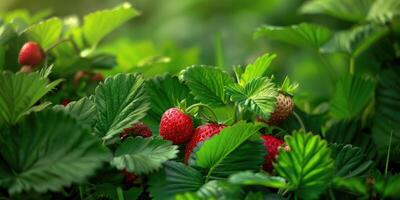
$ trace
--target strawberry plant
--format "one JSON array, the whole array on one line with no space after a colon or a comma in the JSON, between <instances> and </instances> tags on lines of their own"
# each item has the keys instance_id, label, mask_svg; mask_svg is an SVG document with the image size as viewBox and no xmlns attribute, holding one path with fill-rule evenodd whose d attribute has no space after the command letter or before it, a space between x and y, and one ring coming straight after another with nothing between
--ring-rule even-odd
<instances>
[{"instance_id":1,"label":"strawberry plant","mask_svg":"<svg viewBox=\"0 0 400 200\"><path fill-rule=\"evenodd\" d=\"M106 36L139 14L128 2L114 8L96 11L74 20L50 17L45 13L35 15L10 13L1 14L0 27L0 199L110 199L114 200L135 199L175 200L220 199L396 199L400 198L400 177L398 168L400 160L400 111L399 30L400 2L393 0L348 1L340 0L309 0L299 8L301 14L326 16L333 20L347 21L347 30L337 30L314 23L304 22L289 26L264 25L255 32L256 39L262 37L300 47L304 51L317 56L331 76L332 91L329 98L310 102L299 91L303 85L287 75L277 76L275 62L282 56L272 53L263 53L245 65L225 66L222 54L222 44L217 44L216 66L195 63L180 70L155 75L149 70L143 75L142 71L119 73L114 67L120 65L119 52L107 51L104 43ZM331 63L333 54L342 55L349 68L343 74L335 73ZM145 65L154 65L168 59L162 58L147 60ZM373 68L362 65L368 62L376 64Z\"/></svg>"}]
</instances>

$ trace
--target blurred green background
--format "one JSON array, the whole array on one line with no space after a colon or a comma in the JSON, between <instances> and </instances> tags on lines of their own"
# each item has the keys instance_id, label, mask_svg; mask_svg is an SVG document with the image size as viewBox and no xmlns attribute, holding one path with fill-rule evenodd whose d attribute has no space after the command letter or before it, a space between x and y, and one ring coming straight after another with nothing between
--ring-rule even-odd
<instances>
[{"instance_id":1,"label":"blurred green background","mask_svg":"<svg viewBox=\"0 0 400 200\"><path fill-rule=\"evenodd\" d=\"M321 102L327 99L332 92L332 84L347 68L347 61L340 55L332 54L322 59L318 53L264 38L257 39L253 37L254 31L263 24L278 25L287 25L296 24L304 21L320 23L335 29L340 29L348 27L347 23L320 16L307 16L299 14L298 9L304 1L300 0L238 0L234 1L228 0L211 1L201 0L131 0L130 3L141 12L141 16L135 18L114 32L103 41L100 51L116 54L118 66L111 71L104 72L110 74L119 72L140 71L147 77L166 72L176 73L187 66L195 64L217 65L218 49L222 49L223 67L230 71L234 65L243 65L250 62L256 57L264 53L275 53L279 56L272 64L273 74L281 81L286 74L293 80L301 83L296 103L309 112ZM22 9L34 13L47 9L53 15L63 18L80 19L85 14L101 9L111 8L123 2L119 0L71 0L67 1L55 0L1 0L0 12L9 12Z\"/></svg>"}]
</instances>

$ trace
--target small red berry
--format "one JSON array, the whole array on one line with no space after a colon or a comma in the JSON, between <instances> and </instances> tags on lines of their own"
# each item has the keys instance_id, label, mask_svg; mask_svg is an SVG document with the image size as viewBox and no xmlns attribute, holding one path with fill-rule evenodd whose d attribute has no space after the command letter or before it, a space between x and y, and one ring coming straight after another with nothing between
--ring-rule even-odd
<instances>
[{"instance_id":1,"label":"small red berry","mask_svg":"<svg viewBox=\"0 0 400 200\"><path fill-rule=\"evenodd\" d=\"M198 143L206 140L217 134L223 129L227 126L223 124L219 124L209 123L207 124L202 125L198 127L197 127L194 133L192 138L188 144L186 148L185 155L185 163L187 164L189 160L191 154L193 150L197 145Z\"/></svg>"},{"instance_id":2,"label":"small red berry","mask_svg":"<svg viewBox=\"0 0 400 200\"><path fill-rule=\"evenodd\" d=\"M135 174L127 171L125 168L122 172L122 174L124 178L124 183L128 185L132 184L138 177L139 176Z\"/></svg>"},{"instance_id":3,"label":"small red berry","mask_svg":"<svg viewBox=\"0 0 400 200\"><path fill-rule=\"evenodd\" d=\"M191 137L194 131L193 124L191 117L178 108L171 108L169 109L163 113L160 123L159 133L164 139L169 140L173 142L173 144L182 144L188 141Z\"/></svg>"},{"instance_id":4,"label":"small red berry","mask_svg":"<svg viewBox=\"0 0 400 200\"><path fill-rule=\"evenodd\" d=\"M61 103L62 105L66 106L72 101L69 99L63 99Z\"/></svg>"},{"instance_id":5,"label":"small red berry","mask_svg":"<svg viewBox=\"0 0 400 200\"><path fill-rule=\"evenodd\" d=\"M137 122L139 123L134 123L131 127L124 129L122 133L120 135L120 139L122 140L126 138L130 135L135 135L145 137L150 137L152 136L152 132L150 128L143 123L141 122Z\"/></svg>"},{"instance_id":6,"label":"small red berry","mask_svg":"<svg viewBox=\"0 0 400 200\"><path fill-rule=\"evenodd\" d=\"M279 148L283 145L284 145L284 141L281 140L275 137L268 135L263 135L261 136L264 141L263 143L266 149L267 153L268 154L264 157L265 161L263 167L264 170L268 171L272 171L273 167L272 163L274 162L279 152Z\"/></svg>"},{"instance_id":7,"label":"small red berry","mask_svg":"<svg viewBox=\"0 0 400 200\"><path fill-rule=\"evenodd\" d=\"M86 71L80 70L76 72L74 76L74 81L73 79L74 84L79 84L79 82L83 79L88 77L88 73Z\"/></svg>"},{"instance_id":8,"label":"small red berry","mask_svg":"<svg viewBox=\"0 0 400 200\"><path fill-rule=\"evenodd\" d=\"M39 44L35 42L28 42L24 44L20 50L18 60L20 65L26 65L35 66L39 64L44 60L45 56L45 55Z\"/></svg>"},{"instance_id":9,"label":"small red berry","mask_svg":"<svg viewBox=\"0 0 400 200\"><path fill-rule=\"evenodd\" d=\"M94 73L91 77L90 79L93 81L97 82L105 80L104 79L104 78L102 74L98 72L96 73Z\"/></svg>"}]
</instances>

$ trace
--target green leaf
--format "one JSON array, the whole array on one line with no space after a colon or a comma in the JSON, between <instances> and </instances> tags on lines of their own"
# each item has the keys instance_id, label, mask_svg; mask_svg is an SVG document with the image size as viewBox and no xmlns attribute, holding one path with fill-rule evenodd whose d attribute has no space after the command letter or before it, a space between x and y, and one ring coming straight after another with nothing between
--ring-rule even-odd
<instances>
[{"instance_id":1,"label":"green leaf","mask_svg":"<svg viewBox=\"0 0 400 200\"><path fill-rule=\"evenodd\" d=\"M325 53L343 52L355 58L357 57L375 43L380 39L389 33L389 29L385 26L376 25L372 25L368 24L368 25L357 26L353 29L339 32L335 33L331 40L326 43L322 48L321 46L320 52Z\"/></svg>"},{"instance_id":2,"label":"green leaf","mask_svg":"<svg viewBox=\"0 0 400 200\"><path fill-rule=\"evenodd\" d=\"M243 172L240 172L233 175L229 177L229 182L236 184L243 185L258 185L266 187L281 189L285 189L288 187L287 184L286 180L281 177L273 176L271 176L265 173L254 173L247 171Z\"/></svg>"},{"instance_id":3,"label":"green leaf","mask_svg":"<svg viewBox=\"0 0 400 200\"><path fill-rule=\"evenodd\" d=\"M390 21L394 18L400 16L400 1L396 0L376 0L371 7L368 13L367 19L372 21L375 22L385 23Z\"/></svg>"},{"instance_id":4,"label":"green leaf","mask_svg":"<svg viewBox=\"0 0 400 200\"><path fill-rule=\"evenodd\" d=\"M108 78L95 89L95 101L98 114L98 121L95 128L99 135L103 136L103 139L110 139L121 132L125 128L138 121L145 116L145 114L149 107L149 105L143 85L144 81L142 76L137 74L120 74Z\"/></svg>"},{"instance_id":5,"label":"green leaf","mask_svg":"<svg viewBox=\"0 0 400 200\"><path fill-rule=\"evenodd\" d=\"M276 97L278 93L277 89L271 79L263 77L264 78L260 78L254 79L249 82L244 86L237 84L231 84L226 87L226 92L230 99L232 101L243 109L254 113L255 114L262 116L266 119L270 118L270 113L274 111L275 107Z\"/></svg>"},{"instance_id":6,"label":"green leaf","mask_svg":"<svg viewBox=\"0 0 400 200\"><path fill-rule=\"evenodd\" d=\"M176 158L178 151L178 147L172 144L171 142L156 138L148 138L137 137L133 138L126 138L123 142L116 150L113 160L111 161L111 165L116 167L117 169L121 170L125 169L130 172L134 172L136 174L146 174L156 170L160 168L164 162L170 159Z\"/></svg>"},{"instance_id":7,"label":"green leaf","mask_svg":"<svg viewBox=\"0 0 400 200\"><path fill-rule=\"evenodd\" d=\"M77 101L70 102L67 106L58 105L53 108L53 109L58 110L63 110L72 116L73 118L77 119L78 123L87 128L91 128L96 120L97 115L97 111L94 102L90 99L86 97L84 97Z\"/></svg>"},{"instance_id":8,"label":"green leaf","mask_svg":"<svg viewBox=\"0 0 400 200\"><path fill-rule=\"evenodd\" d=\"M354 117L358 115L364 108L369 102L373 96L375 88L375 82L372 80L364 78L357 76L347 75L349 76L342 77L337 83L335 91L331 101L330 114L337 119L349 119Z\"/></svg>"},{"instance_id":9,"label":"green leaf","mask_svg":"<svg viewBox=\"0 0 400 200\"><path fill-rule=\"evenodd\" d=\"M19 193L23 191L34 191L38 192L57 191L74 183L81 183L85 181L88 176L93 175L96 169L102 166L102 163L110 159L110 155L108 151L95 136L91 135L90 131L81 127L72 117L63 112L58 112L51 110L42 112L31 115L19 123L17 127L4 127L0 133L0 158L3 162L0 162L0 185L6 187L11 194Z\"/></svg>"},{"instance_id":10,"label":"green leaf","mask_svg":"<svg viewBox=\"0 0 400 200\"><path fill-rule=\"evenodd\" d=\"M398 68L394 69L384 70L379 76L378 86L376 90L375 101L375 114L374 118L372 131L374 140L378 150L380 154L386 156L389 144L390 138L391 133L392 135L392 140L390 156L391 161L399 162L400 156L400 87L400 70Z\"/></svg>"},{"instance_id":11,"label":"green leaf","mask_svg":"<svg viewBox=\"0 0 400 200\"><path fill-rule=\"evenodd\" d=\"M331 127L326 131L325 135L325 139L330 143L347 144L351 144L358 147L362 149L363 154L367 156L368 159L375 159L377 154L376 146L373 141L371 135L367 132L363 131L362 124L361 120L357 119L352 120L343 120L333 123Z\"/></svg>"},{"instance_id":12,"label":"green leaf","mask_svg":"<svg viewBox=\"0 0 400 200\"><path fill-rule=\"evenodd\" d=\"M343 190L355 194L368 195L367 186L364 179L358 178L357 177L349 178L335 177L332 182L332 186L335 188L343 191Z\"/></svg>"},{"instance_id":13,"label":"green leaf","mask_svg":"<svg viewBox=\"0 0 400 200\"><path fill-rule=\"evenodd\" d=\"M261 192L249 192L246 197L245 200L263 200L265 199L263 193Z\"/></svg>"},{"instance_id":14,"label":"green leaf","mask_svg":"<svg viewBox=\"0 0 400 200\"><path fill-rule=\"evenodd\" d=\"M216 180L212 180L203 185L197 192L196 194L202 199L213 199L238 200L242 199L242 194L244 193L240 186L236 185L223 181Z\"/></svg>"},{"instance_id":15,"label":"green leaf","mask_svg":"<svg viewBox=\"0 0 400 200\"><path fill-rule=\"evenodd\" d=\"M339 19L351 21L356 22L363 21L368 13L371 6L375 0L312 0L306 2L300 9L301 13L306 14L323 14L331 16Z\"/></svg>"},{"instance_id":16,"label":"green leaf","mask_svg":"<svg viewBox=\"0 0 400 200\"><path fill-rule=\"evenodd\" d=\"M260 37L262 36L291 44L304 47L310 47L314 49L318 49L324 44L331 38L331 32L328 28L315 24L301 23L301 24L283 27L275 26L265 25L259 28L255 33L255 37Z\"/></svg>"},{"instance_id":17,"label":"green leaf","mask_svg":"<svg viewBox=\"0 0 400 200\"><path fill-rule=\"evenodd\" d=\"M194 102L194 97L190 93L189 88L184 84L177 77L167 74L166 75L160 76L155 77L146 81L146 92L150 98L151 107L146 117L146 122L151 125L154 131L158 131L159 122L163 113L169 108L176 107L184 100L188 105L192 105Z\"/></svg>"},{"instance_id":18,"label":"green leaf","mask_svg":"<svg viewBox=\"0 0 400 200\"><path fill-rule=\"evenodd\" d=\"M198 190L202 186L204 182L202 174L198 171L192 168L181 163L176 162L172 161L167 161L164 165L165 167L156 173L151 174L150 178L149 185L150 196L155 200L167 200L171 199L176 195L181 193L190 192L194 192Z\"/></svg>"},{"instance_id":19,"label":"green leaf","mask_svg":"<svg viewBox=\"0 0 400 200\"><path fill-rule=\"evenodd\" d=\"M377 181L376 180L375 188L378 193L380 193L383 198L389 198L396 199L400 198L400 175L392 175L394 176L379 177Z\"/></svg>"},{"instance_id":20,"label":"green leaf","mask_svg":"<svg viewBox=\"0 0 400 200\"><path fill-rule=\"evenodd\" d=\"M334 168L334 162L330 155L331 153L326 141L322 140L319 136L301 132L295 132L292 136L285 137L285 142L289 147L291 151L286 151L281 148L275 165L275 168L279 175L288 180L290 188L294 191L296 196L305 199L317 199L331 180Z\"/></svg>"},{"instance_id":21,"label":"green leaf","mask_svg":"<svg viewBox=\"0 0 400 200\"><path fill-rule=\"evenodd\" d=\"M217 68L208 66L193 66L188 68L183 71L183 78L187 83L192 93L196 99L203 103L208 105L217 107L226 105L228 101L228 97L226 95L224 90L224 86L228 85L233 83L233 81L227 73Z\"/></svg>"},{"instance_id":22,"label":"green leaf","mask_svg":"<svg viewBox=\"0 0 400 200\"><path fill-rule=\"evenodd\" d=\"M17 37L17 33L16 32L12 27L10 24L2 24L0 27L0 45L4 45L10 41L14 38Z\"/></svg>"},{"instance_id":23,"label":"green leaf","mask_svg":"<svg viewBox=\"0 0 400 200\"><path fill-rule=\"evenodd\" d=\"M122 192L123 197L128 200L133 199L131 200L137 199L142 192L143 192L141 188L134 187L128 190L123 190L119 187L109 183L104 183L102 184L96 185L95 189L96 189L92 196L87 199L91 200L104 199L119 200L119 195L118 193Z\"/></svg>"},{"instance_id":24,"label":"green leaf","mask_svg":"<svg viewBox=\"0 0 400 200\"><path fill-rule=\"evenodd\" d=\"M111 10L107 10L97 11L93 13L89 14L84 17L84 21L82 29L83 30L83 34L86 40L90 45L95 46L108 34L127 21L132 18L139 14L129 3L125 3Z\"/></svg>"},{"instance_id":25,"label":"green leaf","mask_svg":"<svg viewBox=\"0 0 400 200\"><path fill-rule=\"evenodd\" d=\"M259 124L252 124L241 121L234 125L233 126L224 128L220 133L205 141L199 150L195 153L196 157L196 165L202 168L208 169L207 178L223 178L242 170L258 170L264 161L265 149L259 136L258 131L262 126Z\"/></svg>"},{"instance_id":26,"label":"green leaf","mask_svg":"<svg viewBox=\"0 0 400 200\"><path fill-rule=\"evenodd\" d=\"M276 58L276 55L274 54L269 54L267 53L262 56L258 57L253 63L247 65L245 70L243 74L241 75L240 80L240 84L243 85L244 85L249 82L253 79L258 78L260 78L266 75L266 73L272 61L272 60Z\"/></svg>"},{"instance_id":27,"label":"green leaf","mask_svg":"<svg viewBox=\"0 0 400 200\"><path fill-rule=\"evenodd\" d=\"M32 111L38 111L38 109L32 109L35 104L47 93L53 89L62 80L57 80L48 84L48 80L42 77L37 73L32 73L28 74L22 73L13 73L4 71L0 73L0 122L4 121L9 124L14 124L18 122L22 117L28 114ZM41 109L44 109L44 106L41 106Z\"/></svg>"},{"instance_id":28,"label":"green leaf","mask_svg":"<svg viewBox=\"0 0 400 200\"><path fill-rule=\"evenodd\" d=\"M46 49L50 47L58 41L60 37L62 29L62 22L59 18L55 17L46 20L38 23L29 27L23 32L27 37L30 40L35 41L39 43L43 49Z\"/></svg>"},{"instance_id":29,"label":"green leaf","mask_svg":"<svg viewBox=\"0 0 400 200\"><path fill-rule=\"evenodd\" d=\"M363 175L369 170L373 163L371 160L365 162L365 157L361 149L357 147L354 147L351 145L332 144L330 147L332 151L331 157L336 160L334 165L335 169L335 176L347 178L359 176Z\"/></svg>"}]
</instances>

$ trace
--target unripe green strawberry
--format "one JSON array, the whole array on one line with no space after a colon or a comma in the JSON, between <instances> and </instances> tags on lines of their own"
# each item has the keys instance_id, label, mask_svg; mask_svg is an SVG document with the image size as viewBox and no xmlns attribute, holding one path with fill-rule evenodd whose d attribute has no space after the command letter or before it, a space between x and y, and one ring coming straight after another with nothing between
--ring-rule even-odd
<instances>
[{"instance_id":1,"label":"unripe green strawberry","mask_svg":"<svg viewBox=\"0 0 400 200\"><path fill-rule=\"evenodd\" d=\"M272 112L269 119L266 123L270 125L276 125L284 121L292 114L294 106L294 103L291 97L290 96L279 93L277 97L276 98L275 110Z\"/></svg>"},{"instance_id":2,"label":"unripe green strawberry","mask_svg":"<svg viewBox=\"0 0 400 200\"><path fill-rule=\"evenodd\" d=\"M18 60L20 65L26 65L35 66L39 64L44 60L45 56L45 55L39 44L35 42L28 42L24 44L20 50Z\"/></svg>"},{"instance_id":3,"label":"unripe green strawberry","mask_svg":"<svg viewBox=\"0 0 400 200\"><path fill-rule=\"evenodd\" d=\"M163 113L160 123L159 132L162 137L167 140L169 140L173 142L173 144L182 144L188 141L191 137L194 131L193 124L191 117L178 108L171 108L169 109Z\"/></svg>"},{"instance_id":4,"label":"unripe green strawberry","mask_svg":"<svg viewBox=\"0 0 400 200\"><path fill-rule=\"evenodd\" d=\"M281 140L275 137L268 135L263 135L260 137L264 140L263 144L266 149L267 153L268 154L264 157L265 163L264 161L263 169L267 171L272 171L273 167L272 163L274 162L279 151L278 151L281 146L284 145L284 141Z\"/></svg>"},{"instance_id":5,"label":"unripe green strawberry","mask_svg":"<svg viewBox=\"0 0 400 200\"><path fill-rule=\"evenodd\" d=\"M124 139L130 135L132 135L141 136L147 138L145 137L150 137L152 136L152 132L150 128L143 123L141 122L136 122L138 123L134 123L131 127L124 129L122 133L120 135L120 139Z\"/></svg>"},{"instance_id":6,"label":"unripe green strawberry","mask_svg":"<svg viewBox=\"0 0 400 200\"><path fill-rule=\"evenodd\" d=\"M213 136L217 134L223 129L227 126L223 124L207 123L209 124L200 125L202 126L197 127L194 133L192 138L188 144L186 148L185 155L185 163L187 164L190 157L190 155L199 142L202 142Z\"/></svg>"}]
</instances>

